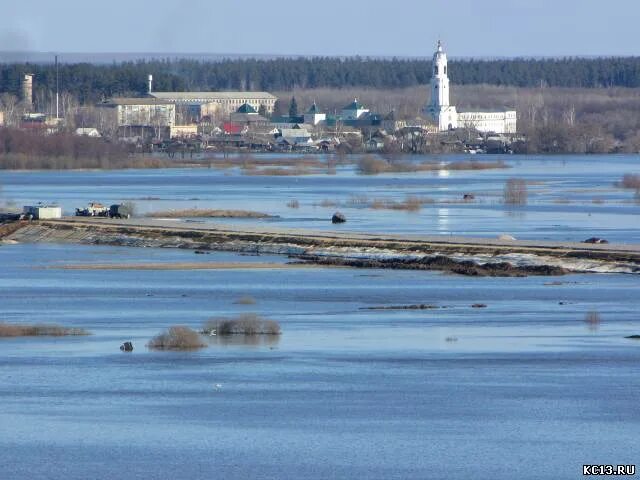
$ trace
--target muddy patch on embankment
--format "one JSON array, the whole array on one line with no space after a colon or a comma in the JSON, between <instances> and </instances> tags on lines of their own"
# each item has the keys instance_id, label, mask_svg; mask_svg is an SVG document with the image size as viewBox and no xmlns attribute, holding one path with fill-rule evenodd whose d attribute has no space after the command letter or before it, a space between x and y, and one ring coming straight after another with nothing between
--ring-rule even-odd
<instances>
[{"instance_id":1,"label":"muddy patch on embankment","mask_svg":"<svg viewBox=\"0 0 640 480\"><path fill-rule=\"evenodd\" d=\"M393 269L420 270L435 270L470 276L517 277L525 277L530 275L551 276L565 275L570 271L561 267L546 265L536 265L520 266L505 262L488 263L480 264L469 260L457 261L442 255L417 259L408 258L404 259L377 259L328 257L309 255L302 255L298 257L301 261L319 265L344 266L360 268Z\"/></svg>"}]
</instances>

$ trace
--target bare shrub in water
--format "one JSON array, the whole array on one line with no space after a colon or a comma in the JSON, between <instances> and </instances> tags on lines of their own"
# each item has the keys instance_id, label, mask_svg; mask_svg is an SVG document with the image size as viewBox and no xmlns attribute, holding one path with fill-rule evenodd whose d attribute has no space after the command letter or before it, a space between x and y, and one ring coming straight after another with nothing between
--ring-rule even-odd
<instances>
[{"instance_id":1,"label":"bare shrub in water","mask_svg":"<svg viewBox=\"0 0 640 480\"><path fill-rule=\"evenodd\" d=\"M234 303L241 305L252 305L256 303L256 301L253 297L246 295L241 297Z\"/></svg>"},{"instance_id":2,"label":"bare shrub in water","mask_svg":"<svg viewBox=\"0 0 640 480\"><path fill-rule=\"evenodd\" d=\"M152 349L167 350L190 350L202 348L207 346L203 341L199 333L186 326L174 326L150 340L147 346Z\"/></svg>"},{"instance_id":3,"label":"bare shrub in water","mask_svg":"<svg viewBox=\"0 0 640 480\"><path fill-rule=\"evenodd\" d=\"M338 206L338 202L333 200L325 199L323 199L320 203L319 205L322 207L326 208L330 208Z\"/></svg>"},{"instance_id":4,"label":"bare shrub in water","mask_svg":"<svg viewBox=\"0 0 640 480\"><path fill-rule=\"evenodd\" d=\"M365 195L354 195L356 196L352 196L346 201L346 206L355 208L362 207L366 207L370 204L370 199Z\"/></svg>"},{"instance_id":5,"label":"bare shrub in water","mask_svg":"<svg viewBox=\"0 0 640 480\"><path fill-rule=\"evenodd\" d=\"M601 316L599 312L597 311L590 311L585 314L585 318L584 320L590 329L594 330L598 329L601 322Z\"/></svg>"},{"instance_id":6,"label":"bare shrub in water","mask_svg":"<svg viewBox=\"0 0 640 480\"><path fill-rule=\"evenodd\" d=\"M287 202L287 207L294 209L298 209L300 206L299 201L296 199L294 199Z\"/></svg>"},{"instance_id":7,"label":"bare shrub in water","mask_svg":"<svg viewBox=\"0 0 640 480\"><path fill-rule=\"evenodd\" d=\"M640 174L630 174L628 173L623 175L623 177L621 181L616 184L622 188L629 189L636 189L636 190L640 189Z\"/></svg>"},{"instance_id":8,"label":"bare shrub in water","mask_svg":"<svg viewBox=\"0 0 640 480\"><path fill-rule=\"evenodd\" d=\"M422 207L423 203L426 203L426 199L425 201L419 197L410 195L406 197L404 201L400 202L384 199L375 199L369 204L369 208L377 210L385 209L390 210L404 210L414 212L419 211Z\"/></svg>"},{"instance_id":9,"label":"bare shrub in water","mask_svg":"<svg viewBox=\"0 0 640 480\"><path fill-rule=\"evenodd\" d=\"M77 336L90 335L85 329L64 327L57 325L45 325L43 324L27 325L0 323L0 337L21 337L44 336Z\"/></svg>"},{"instance_id":10,"label":"bare shrub in water","mask_svg":"<svg viewBox=\"0 0 640 480\"><path fill-rule=\"evenodd\" d=\"M279 324L275 321L265 319L253 313L251 314L244 314L234 318L215 318L211 319L204 324L202 334L233 335L279 335L281 331Z\"/></svg>"},{"instance_id":11,"label":"bare shrub in water","mask_svg":"<svg viewBox=\"0 0 640 480\"><path fill-rule=\"evenodd\" d=\"M390 167L388 162L381 158L377 158L373 156L368 155L361 158L358 162L357 166L359 174L369 175L373 175L381 173L388 171Z\"/></svg>"},{"instance_id":12,"label":"bare shrub in water","mask_svg":"<svg viewBox=\"0 0 640 480\"><path fill-rule=\"evenodd\" d=\"M525 180L516 178L510 178L505 184L503 196L505 204L512 205L525 205L528 200L528 195L527 186Z\"/></svg>"}]
</instances>

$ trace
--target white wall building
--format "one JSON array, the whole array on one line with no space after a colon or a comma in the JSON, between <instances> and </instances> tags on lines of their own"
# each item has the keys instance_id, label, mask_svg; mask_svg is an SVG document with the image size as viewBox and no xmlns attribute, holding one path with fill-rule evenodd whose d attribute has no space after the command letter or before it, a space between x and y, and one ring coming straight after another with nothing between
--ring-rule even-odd
<instances>
[{"instance_id":1,"label":"white wall building","mask_svg":"<svg viewBox=\"0 0 640 480\"><path fill-rule=\"evenodd\" d=\"M111 112L118 127L125 126L153 126L170 127L175 125L176 112L175 105L173 103L152 98L114 98L96 105Z\"/></svg>"},{"instance_id":2,"label":"white wall building","mask_svg":"<svg viewBox=\"0 0 640 480\"><path fill-rule=\"evenodd\" d=\"M62 211L59 206L51 205L44 205L41 204L33 206L23 206L23 215L29 218L42 220L47 219L60 219L62 216Z\"/></svg>"},{"instance_id":3,"label":"white wall building","mask_svg":"<svg viewBox=\"0 0 640 480\"><path fill-rule=\"evenodd\" d=\"M516 133L517 116L516 111L500 111L496 112L458 112L458 128L473 128L481 132L492 132L500 134L511 133Z\"/></svg>"},{"instance_id":4,"label":"white wall building","mask_svg":"<svg viewBox=\"0 0 640 480\"><path fill-rule=\"evenodd\" d=\"M304 114L304 123L309 124L315 126L322 122L326 122L326 114L321 111L314 101L310 109Z\"/></svg>"},{"instance_id":5,"label":"white wall building","mask_svg":"<svg viewBox=\"0 0 640 480\"><path fill-rule=\"evenodd\" d=\"M277 97L267 92L238 92L152 92L148 94L152 97L167 102L175 103L177 105L206 105L206 109L212 112L217 109L227 114L234 112L244 104L248 104L258 112L262 105L268 114L273 113L274 107ZM203 112L202 115L209 114Z\"/></svg>"},{"instance_id":6,"label":"white wall building","mask_svg":"<svg viewBox=\"0 0 640 480\"><path fill-rule=\"evenodd\" d=\"M356 98L353 102L342 109L342 120L356 120L371 111L360 104Z\"/></svg>"},{"instance_id":7,"label":"white wall building","mask_svg":"<svg viewBox=\"0 0 640 480\"><path fill-rule=\"evenodd\" d=\"M448 62L446 54L443 50L441 42L439 40L433 58L433 69L431 81L431 99L425 108L425 114L437 125L439 132L459 128L472 128L481 132L502 134L507 133L516 133L517 111L479 112L457 112L456 107L450 104L450 96L448 72Z\"/></svg>"}]
</instances>

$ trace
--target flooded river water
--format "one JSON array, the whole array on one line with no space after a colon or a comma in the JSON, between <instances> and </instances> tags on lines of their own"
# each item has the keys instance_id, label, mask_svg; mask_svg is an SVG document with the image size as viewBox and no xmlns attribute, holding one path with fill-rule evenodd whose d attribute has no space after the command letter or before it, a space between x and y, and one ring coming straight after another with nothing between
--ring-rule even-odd
<instances>
[{"instance_id":1,"label":"flooded river water","mask_svg":"<svg viewBox=\"0 0 640 480\"><path fill-rule=\"evenodd\" d=\"M53 323L90 330L89 337L0 338L0 479L99 479L234 478L501 479L582 478L582 464L638 464L639 439L640 342L623 338L640 332L640 292L637 275L611 274L516 278L471 278L436 272L287 266L285 256L248 256L219 252L199 256L188 250L54 244L0 244L0 323ZM335 176L253 177L213 169L104 172L2 172L3 196L20 204L55 199L67 210L91 200L113 201L153 197L161 200L135 200L141 211L170 208L247 208L281 216L273 221L296 227L326 228L332 209L315 206L325 198L346 202L351 195L388 196L401 200L408 193L454 200L469 189L478 195L476 204L430 205L415 213L346 208L349 229L493 236L506 231L523 238L578 239L595 234L623 242L640 242L640 224L632 193L612 186L624 173L638 171L636 157L542 158L509 158L509 171L450 172L450 176L426 174L359 176L349 166ZM209 347L193 352L158 352L144 347L150 338L173 324L199 328L209 318L252 312L280 322L280 338L208 339ZM502 184L511 175L532 181L530 203L514 214L500 202ZM126 270L64 269L69 265L220 263L218 269ZM372 309L416 304L434 305L430 310ZM600 322L584 322L588 312L599 312ZM118 350L123 341L133 341L133 353ZM291 197L300 200L299 210L285 207ZM570 195L570 204L554 201Z\"/></svg>"},{"instance_id":2,"label":"flooded river water","mask_svg":"<svg viewBox=\"0 0 640 480\"><path fill-rule=\"evenodd\" d=\"M504 233L527 239L580 240L593 236L624 242L640 242L640 203L634 199L634 191L615 187L625 173L640 173L640 155L578 156L467 156L409 157L411 161L429 160L486 162L503 160L509 168L485 170L438 170L431 172L389 173L377 175L359 175L354 165L337 166L335 175L269 176L244 175L240 168L222 169L213 168L66 172L0 172L0 201L11 201L19 206L40 201L59 203L69 215L92 200L109 204L128 200L134 202L139 214L174 209L180 210L193 208L240 209L263 212L275 218L243 220L229 218L229 222L267 223L285 227L324 229L334 228L328 220L338 208L348 219L347 229L360 231L479 236L494 236ZM509 206L502 203L505 180L517 177L528 182L528 204L524 206ZM425 198L430 201L418 212L365 208L363 201L402 201L411 196ZM462 202L464 193L473 193L474 201ZM297 199L300 208L288 208L286 203Z\"/></svg>"}]
</instances>

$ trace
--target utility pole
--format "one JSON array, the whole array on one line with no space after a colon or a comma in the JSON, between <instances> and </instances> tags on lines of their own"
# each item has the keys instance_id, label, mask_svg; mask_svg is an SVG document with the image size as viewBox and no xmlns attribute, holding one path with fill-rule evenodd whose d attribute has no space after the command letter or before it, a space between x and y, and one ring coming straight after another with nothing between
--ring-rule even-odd
<instances>
[{"instance_id":1,"label":"utility pole","mask_svg":"<svg viewBox=\"0 0 640 480\"><path fill-rule=\"evenodd\" d=\"M58 55L55 55L55 60L56 82L56 120L59 119L59 76L58 59Z\"/></svg>"}]
</instances>

